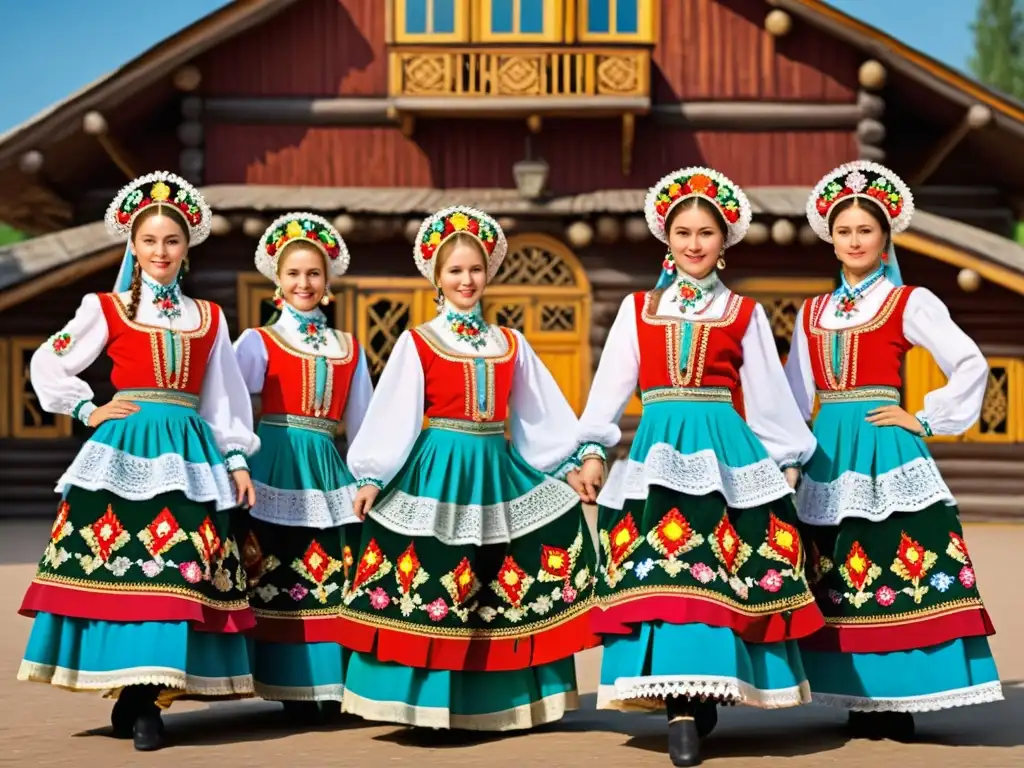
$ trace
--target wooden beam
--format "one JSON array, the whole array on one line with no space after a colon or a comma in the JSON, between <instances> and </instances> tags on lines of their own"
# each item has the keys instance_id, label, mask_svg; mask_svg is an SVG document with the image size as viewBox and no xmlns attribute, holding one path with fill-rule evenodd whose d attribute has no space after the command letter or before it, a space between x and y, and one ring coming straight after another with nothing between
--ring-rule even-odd
<instances>
[{"instance_id":1,"label":"wooden beam","mask_svg":"<svg viewBox=\"0 0 1024 768\"><path fill-rule=\"evenodd\" d=\"M911 186L917 186L922 184L936 172L943 162L949 155L971 131L979 130L989 124L992 118L991 112L988 108L975 103L965 113L958 124L953 128L934 146L927 159L919 170L908 179Z\"/></svg>"},{"instance_id":2,"label":"wooden beam","mask_svg":"<svg viewBox=\"0 0 1024 768\"><path fill-rule=\"evenodd\" d=\"M105 268L118 264L124 254L124 246L120 245L91 256L79 259L56 269L29 280L6 291L0 292L0 312L20 304L48 291L65 286Z\"/></svg>"},{"instance_id":3,"label":"wooden beam","mask_svg":"<svg viewBox=\"0 0 1024 768\"><path fill-rule=\"evenodd\" d=\"M220 97L203 99L203 116L206 121L251 124L350 125L396 125L396 111L392 99L375 97L313 98L246 98Z\"/></svg>"},{"instance_id":4,"label":"wooden beam","mask_svg":"<svg viewBox=\"0 0 1024 768\"><path fill-rule=\"evenodd\" d=\"M650 114L661 122L697 130L801 130L805 129L828 130L854 130L863 116L863 107L855 103L842 104L775 102L684 102L676 104L660 104L653 106Z\"/></svg>"},{"instance_id":5,"label":"wooden beam","mask_svg":"<svg viewBox=\"0 0 1024 768\"><path fill-rule=\"evenodd\" d=\"M1024 296L1024 275L1019 272L976 256L963 250L929 238L915 232L904 232L893 236L894 244L900 248L906 248L957 267L972 269L987 280Z\"/></svg>"}]
</instances>

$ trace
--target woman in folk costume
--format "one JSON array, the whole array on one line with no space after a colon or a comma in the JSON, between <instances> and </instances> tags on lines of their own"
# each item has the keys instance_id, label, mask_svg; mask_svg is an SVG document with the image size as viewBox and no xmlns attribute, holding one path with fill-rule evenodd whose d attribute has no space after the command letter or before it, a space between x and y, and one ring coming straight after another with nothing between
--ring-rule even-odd
<instances>
[{"instance_id":1,"label":"woman in folk costume","mask_svg":"<svg viewBox=\"0 0 1024 768\"><path fill-rule=\"evenodd\" d=\"M988 374L987 362L974 342L954 323L942 302L926 288L903 286L891 236L907 228L914 210L910 189L887 168L867 161L840 166L821 180L808 200L807 217L818 236L832 245L842 266L839 290L807 300L799 313L786 373L804 417L810 418L816 394L821 408L813 425L819 448L805 468L796 503L812 556L809 572L827 627L804 644L804 659L815 700L849 709L851 728L864 735L911 737L914 727L912 713L998 700L1003 696L987 639L995 631L981 600L953 498L923 440L926 435L960 435L979 418ZM948 378L948 384L926 395L923 410L913 416L900 406L901 371L906 352L918 345L928 350Z\"/></svg>"},{"instance_id":2,"label":"woman in folk costume","mask_svg":"<svg viewBox=\"0 0 1024 768\"><path fill-rule=\"evenodd\" d=\"M252 661L256 692L265 699L283 701L287 712L306 723L318 719L318 702L341 702L343 691L343 652L337 641L337 610L341 603L344 563L351 562L351 547L359 545L359 520L352 514L356 485L333 441L342 422L349 442L356 437L373 391L364 353L351 334L331 329L320 307L330 304L329 279L345 274L351 257L340 235L325 219L310 213L291 213L277 219L265 232L254 257L258 271L277 284L278 315L265 327L245 330L234 345L238 363L250 393L261 394L260 451L251 464L257 502L249 514L249 530L239 536L249 580L249 597L257 619Z\"/></svg>"},{"instance_id":3,"label":"woman in folk costume","mask_svg":"<svg viewBox=\"0 0 1024 768\"><path fill-rule=\"evenodd\" d=\"M73 319L33 355L30 372L40 403L48 412L68 414L95 430L56 486L63 495L49 541L20 613L36 617L18 677L80 691L103 691L117 699L111 718L115 736L134 739L136 750L158 749L164 740L159 708L178 697L218 698L252 695L253 687L243 633L255 623L245 596L245 576L231 526L232 508L256 501L245 458L259 450L250 407L220 306L183 296L179 286L189 249L208 238L211 212L198 191L174 174L156 172L135 180L119 192L105 215L109 231L129 241L114 293L86 295ZM96 406L91 388L78 376L105 351L113 362L112 382L117 391L110 403Z\"/></svg>"},{"instance_id":4,"label":"woman in folk costume","mask_svg":"<svg viewBox=\"0 0 1024 768\"><path fill-rule=\"evenodd\" d=\"M731 292L720 280L725 249L742 240L751 220L751 208L742 190L722 174L707 168L685 168L665 176L649 191L644 210L652 233L670 247L656 289L626 296L609 333L580 426L580 441L612 447L622 438L617 423L639 383L643 414L627 460L615 464L598 499L601 561L593 626L605 643L597 705L617 709L668 709L670 758L675 765L699 764L699 741L717 722L716 703L740 703L765 708L794 706L810 700L796 640L818 629L823 622L804 577L804 557L791 495L800 464L813 453L815 443L788 391L768 319L760 304ZM581 477L588 497L600 483L603 466L597 457L585 459Z\"/></svg>"},{"instance_id":5,"label":"woman in folk costume","mask_svg":"<svg viewBox=\"0 0 1024 768\"><path fill-rule=\"evenodd\" d=\"M362 430L349 451L350 466L360 483L355 512L366 517L355 564L347 571L341 642L354 651L347 668L344 710L371 719L426 727L477 730L523 729L557 720L577 702L573 654L597 643L589 629L596 552L575 490L555 477L577 472L576 417L550 373L519 332L487 323L479 308L486 283L495 275L508 247L500 227L490 216L470 208L454 206L425 219L413 253L419 272L437 288L439 317L400 336L378 384Z\"/></svg>"}]
</instances>

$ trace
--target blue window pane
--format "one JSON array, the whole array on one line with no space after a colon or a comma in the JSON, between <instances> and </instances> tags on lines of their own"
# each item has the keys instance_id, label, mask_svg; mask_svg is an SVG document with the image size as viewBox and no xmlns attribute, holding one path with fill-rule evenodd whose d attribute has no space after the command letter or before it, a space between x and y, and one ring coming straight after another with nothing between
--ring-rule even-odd
<instances>
[{"instance_id":1,"label":"blue window pane","mask_svg":"<svg viewBox=\"0 0 1024 768\"><path fill-rule=\"evenodd\" d=\"M406 0L405 5L405 32L408 34L423 34L427 32L427 4L430 0Z\"/></svg>"},{"instance_id":2,"label":"blue window pane","mask_svg":"<svg viewBox=\"0 0 1024 768\"><path fill-rule=\"evenodd\" d=\"M610 30L610 0L587 0L587 31L591 33L608 33Z\"/></svg>"},{"instance_id":3,"label":"blue window pane","mask_svg":"<svg viewBox=\"0 0 1024 768\"><path fill-rule=\"evenodd\" d=\"M524 33L536 34L540 34L544 32L544 12L545 0L520 0L520 31Z\"/></svg>"},{"instance_id":4,"label":"blue window pane","mask_svg":"<svg viewBox=\"0 0 1024 768\"><path fill-rule=\"evenodd\" d=\"M513 0L492 0L491 5L491 32L497 34L512 34L515 30L514 23Z\"/></svg>"},{"instance_id":5,"label":"blue window pane","mask_svg":"<svg viewBox=\"0 0 1024 768\"><path fill-rule=\"evenodd\" d=\"M455 32L455 0L433 0L433 32L450 34Z\"/></svg>"},{"instance_id":6,"label":"blue window pane","mask_svg":"<svg viewBox=\"0 0 1024 768\"><path fill-rule=\"evenodd\" d=\"M617 0L616 7L616 32L624 34L636 34L638 31L638 24L639 20L638 15L638 0Z\"/></svg>"}]
</instances>

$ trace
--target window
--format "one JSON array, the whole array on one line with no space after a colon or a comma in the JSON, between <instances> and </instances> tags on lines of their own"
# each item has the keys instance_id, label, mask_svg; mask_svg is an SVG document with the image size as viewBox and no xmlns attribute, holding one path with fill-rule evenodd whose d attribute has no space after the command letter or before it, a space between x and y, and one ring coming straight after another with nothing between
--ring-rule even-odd
<instances>
[{"instance_id":1,"label":"window","mask_svg":"<svg viewBox=\"0 0 1024 768\"><path fill-rule=\"evenodd\" d=\"M394 0L395 41L400 42L412 43L419 42L467 42L469 35L468 10L469 0Z\"/></svg>"},{"instance_id":2,"label":"window","mask_svg":"<svg viewBox=\"0 0 1024 768\"><path fill-rule=\"evenodd\" d=\"M69 437L72 433L72 422L69 416L47 413L39 404L29 376L29 363L34 352L46 339L42 337L14 337L7 341L9 369L8 397L10 398L10 420L8 425L11 436L24 439L48 439Z\"/></svg>"},{"instance_id":3,"label":"window","mask_svg":"<svg viewBox=\"0 0 1024 768\"><path fill-rule=\"evenodd\" d=\"M560 42L563 38L563 16L564 0L480 0L479 9L479 16L476 20L475 39L488 42L500 41L505 42Z\"/></svg>"},{"instance_id":4,"label":"window","mask_svg":"<svg viewBox=\"0 0 1024 768\"><path fill-rule=\"evenodd\" d=\"M625 41L654 43L656 41L655 0L580 0L578 13L579 39L585 42L608 42Z\"/></svg>"}]
</instances>

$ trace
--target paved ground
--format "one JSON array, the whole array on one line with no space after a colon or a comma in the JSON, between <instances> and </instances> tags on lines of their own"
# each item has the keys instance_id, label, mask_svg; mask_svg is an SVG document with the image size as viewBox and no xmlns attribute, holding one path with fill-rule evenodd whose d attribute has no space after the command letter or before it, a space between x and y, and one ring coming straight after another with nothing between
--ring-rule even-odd
<instances>
[{"instance_id":1,"label":"paved ground","mask_svg":"<svg viewBox=\"0 0 1024 768\"><path fill-rule=\"evenodd\" d=\"M0 766L26 766L119 768L123 766L173 766L177 768L222 768L299 765L359 768L384 765L458 766L570 768L596 764L640 768L668 766L663 717L595 712L592 694L582 709L555 726L522 735L457 744L412 735L407 729L354 722L339 727L299 733L280 725L277 706L260 702L175 706L165 720L176 747L142 757L129 744L107 738L110 703L88 694L74 694L14 680L31 621L16 616L17 607L48 534L49 524L0 522L0 615L5 617L0 645ZM945 766L1000 767L1024 765L1024 609L1014 571L1024 549L1024 526L976 525L968 528L967 536L983 592L999 632L992 642L1006 689L1006 702L917 717L920 743L912 745L846 740L842 713L811 707L775 712L738 709L723 711L720 726L705 748L706 765L723 768L754 766L810 767L835 762L849 768L898 765L902 768L941 768ZM599 650L579 656L578 663L583 690L594 691Z\"/></svg>"}]
</instances>

